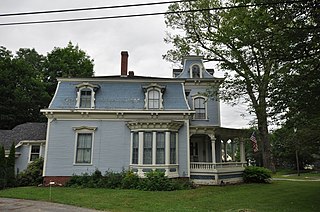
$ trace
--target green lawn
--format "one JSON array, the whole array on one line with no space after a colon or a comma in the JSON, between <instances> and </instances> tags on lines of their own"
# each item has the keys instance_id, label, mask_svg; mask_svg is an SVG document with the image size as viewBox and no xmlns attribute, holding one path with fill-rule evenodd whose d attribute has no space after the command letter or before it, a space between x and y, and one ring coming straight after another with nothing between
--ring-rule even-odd
<instances>
[{"instance_id":1,"label":"green lawn","mask_svg":"<svg viewBox=\"0 0 320 212\"><path fill-rule=\"evenodd\" d=\"M280 171L273 175L272 177L275 178L293 179L300 180L320 180L320 173L319 171L303 172L300 173L300 176L297 175L297 173L291 170L283 170L285 171Z\"/></svg>"},{"instance_id":2,"label":"green lawn","mask_svg":"<svg viewBox=\"0 0 320 212\"><path fill-rule=\"evenodd\" d=\"M300 211L319 211L320 189L320 182L303 182L281 181L275 181L270 184L250 184L219 186L212 186L202 187L191 190L164 192L154 192L134 190L91 189L85 189L58 187L52 189L52 196L53 202L61 203L102 210L117 211L220 211L226 211L230 212L239 211ZM45 201L49 201L49 188L37 187L21 187L12 189L0 190L0 197L19 198Z\"/></svg>"}]
</instances>

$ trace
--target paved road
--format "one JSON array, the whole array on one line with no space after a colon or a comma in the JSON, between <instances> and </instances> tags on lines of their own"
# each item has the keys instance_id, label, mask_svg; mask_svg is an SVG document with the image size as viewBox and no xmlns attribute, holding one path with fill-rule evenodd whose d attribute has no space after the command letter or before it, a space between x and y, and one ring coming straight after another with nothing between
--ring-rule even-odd
<instances>
[{"instance_id":1,"label":"paved road","mask_svg":"<svg viewBox=\"0 0 320 212\"><path fill-rule=\"evenodd\" d=\"M37 201L18 199L0 198L0 211L3 212L34 212L97 212L97 210L95 210L83 208L72 206L54 203L48 202Z\"/></svg>"}]
</instances>

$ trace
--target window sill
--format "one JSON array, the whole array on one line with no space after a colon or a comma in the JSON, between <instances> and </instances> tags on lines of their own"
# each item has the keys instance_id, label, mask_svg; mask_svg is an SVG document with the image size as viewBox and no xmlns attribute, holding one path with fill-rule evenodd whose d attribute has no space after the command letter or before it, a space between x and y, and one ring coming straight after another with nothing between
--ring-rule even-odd
<instances>
[{"instance_id":1,"label":"window sill","mask_svg":"<svg viewBox=\"0 0 320 212\"><path fill-rule=\"evenodd\" d=\"M192 121L209 121L209 119L192 119Z\"/></svg>"},{"instance_id":2,"label":"window sill","mask_svg":"<svg viewBox=\"0 0 320 212\"><path fill-rule=\"evenodd\" d=\"M90 163L73 163L74 166L91 166L94 164Z\"/></svg>"}]
</instances>

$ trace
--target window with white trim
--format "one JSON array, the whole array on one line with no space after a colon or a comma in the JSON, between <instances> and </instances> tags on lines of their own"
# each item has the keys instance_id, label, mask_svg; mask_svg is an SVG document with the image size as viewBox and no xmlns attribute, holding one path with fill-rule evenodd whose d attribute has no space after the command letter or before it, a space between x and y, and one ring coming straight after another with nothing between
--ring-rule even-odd
<instances>
[{"instance_id":1,"label":"window with white trim","mask_svg":"<svg viewBox=\"0 0 320 212\"><path fill-rule=\"evenodd\" d=\"M144 133L143 148L143 164L152 164L152 151L153 141L152 143L153 139L152 132L146 132Z\"/></svg>"},{"instance_id":2,"label":"window with white trim","mask_svg":"<svg viewBox=\"0 0 320 212\"><path fill-rule=\"evenodd\" d=\"M31 145L30 149L31 147L29 161L34 161L40 157L40 145Z\"/></svg>"},{"instance_id":3,"label":"window with white trim","mask_svg":"<svg viewBox=\"0 0 320 212\"><path fill-rule=\"evenodd\" d=\"M148 109L159 109L160 107L160 93L159 91L155 89L152 89L148 91Z\"/></svg>"},{"instance_id":4,"label":"window with white trim","mask_svg":"<svg viewBox=\"0 0 320 212\"><path fill-rule=\"evenodd\" d=\"M91 163L92 151L92 133L78 133L77 138L76 158L76 163L86 163L90 164Z\"/></svg>"},{"instance_id":5,"label":"window with white trim","mask_svg":"<svg viewBox=\"0 0 320 212\"><path fill-rule=\"evenodd\" d=\"M171 132L170 135L170 164L176 164L177 162L176 158L177 156L177 142L176 140L177 134L173 132Z\"/></svg>"},{"instance_id":6,"label":"window with white trim","mask_svg":"<svg viewBox=\"0 0 320 212\"><path fill-rule=\"evenodd\" d=\"M200 66L198 65L193 65L191 69L192 69L192 78L200 78Z\"/></svg>"},{"instance_id":7,"label":"window with white trim","mask_svg":"<svg viewBox=\"0 0 320 212\"><path fill-rule=\"evenodd\" d=\"M207 119L207 117L206 110L207 112L206 106L207 102L206 104L206 98L204 97L195 97L193 100L194 108L195 112L194 117L194 119Z\"/></svg>"},{"instance_id":8,"label":"window with white trim","mask_svg":"<svg viewBox=\"0 0 320 212\"><path fill-rule=\"evenodd\" d=\"M132 148L132 164L138 164L139 154L139 136L137 132L135 132L133 133Z\"/></svg>"},{"instance_id":9,"label":"window with white trim","mask_svg":"<svg viewBox=\"0 0 320 212\"><path fill-rule=\"evenodd\" d=\"M201 78L203 77L203 71L202 73L203 67L204 66L200 63L196 63L192 64L189 68L190 78L196 78L194 79Z\"/></svg>"},{"instance_id":10,"label":"window with white trim","mask_svg":"<svg viewBox=\"0 0 320 212\"><path fill-rule=\"evenodd\" d=\"M139 132L132 132L131 159L131 164L139 164L139 157L143 157L142 164L153 164L157 165L162 164L177 164L177 132L171 132L159 131L157 132L142 132L143 139L141 140L142 144L142 151L139 151ZM166 162L166 155L168 155L169 161ZM166 137L166 133L170 133L170 136ZM165 148L167 144L169 148ZM155 154L155 157L152 155Z\"/></svg>"},{"instance_id":11,"label":"window with white trim","mask_svg":"<svg viewBox=\"0 0 320 212\"><path fill-rule=\"evenodd\" d=\"M167 87L158 85L158 84L153 83L147 86L142 86L143 89L145 93L145 103L144 107L145 109L156 110L162 110L163 108L163 94L165 90L165 88Z\"/></svg>"},{"instance_id":12,"label":"window with white trim","mask_svg":"<svg viewBox=\"0 0 320 212\"><path fill-rule=\"evenodd\" d=\"M91 102L92 94L92 90L87 88L83 88L85 89L81 89L80 94L80 103L79 107L82 108L91 108Z\"/></svg>"},{"instance_id":13,"label":"window with white trim","mask_svg":"<svg viewBox=\"0 0 320 212\"><path fill-rule=\"evenodd\" d=\"M95 96L96 92L100 87L99 85L95 85L85 82L82 83L76 86L77 90L77 97L76 108L81 108L90 109L95 108Z\"/></svg>"},{"instance_id":14,"label":"window with white trim","mask_svg":"<svg viewBox=\"0 0 320 212\"><path fill-rule=\"evenodd\" d=\"M84 126L81 126L77 127L73 127L73 129L76 133L75 134L75 140L74 159L74 164L92 164L94 136L94 131L98 128L96 127Z\"/></svg>"},{"instance_id":15,"label":"window with white trim","mask_svg":"<svg viewBox=\"0 0 320 212\"><path fill-rule=\"evenodd\" d=\"M156 164L165 164L165 133L163 132L157 132L156 135L157 136L156 139Z\"/></svg>"}]
</instances>

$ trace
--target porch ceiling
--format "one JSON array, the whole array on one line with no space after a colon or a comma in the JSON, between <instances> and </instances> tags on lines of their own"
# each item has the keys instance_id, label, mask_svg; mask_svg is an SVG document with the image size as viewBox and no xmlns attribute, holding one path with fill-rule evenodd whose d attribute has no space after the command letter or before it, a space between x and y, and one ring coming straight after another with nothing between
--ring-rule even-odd
<instances>
[{"instance_id":1,"label":"porch ceiling","mask_svg":"<svg viewBox=\"0 0 320 212\"><path fill-rule=\"evenodd\" d=\"M230 139L232 140L236 138L249 138L251 133L249 129L242 129L228 128L213 126L190 126L190 131L191 135L196 134L201 134L214 135L222 140L226 140Z\"/></svg>"}]
</instances>

